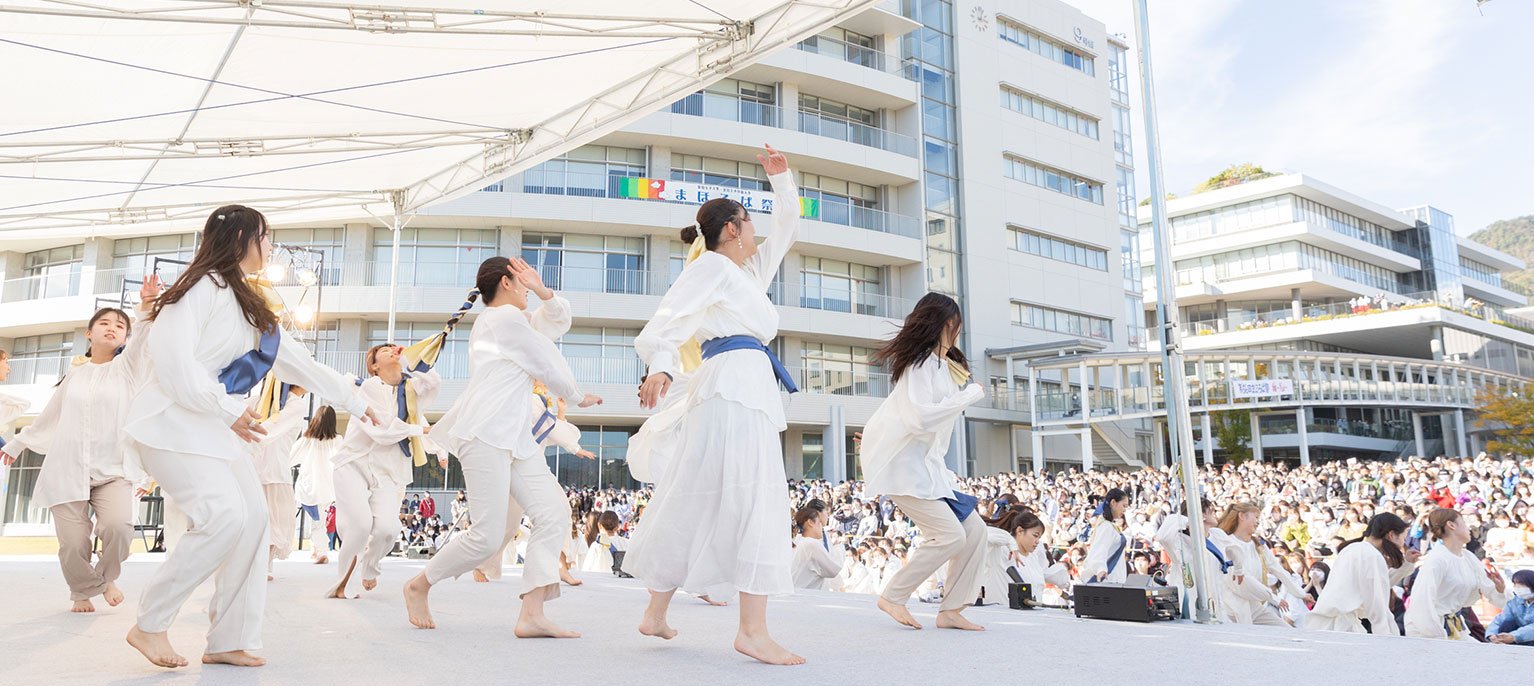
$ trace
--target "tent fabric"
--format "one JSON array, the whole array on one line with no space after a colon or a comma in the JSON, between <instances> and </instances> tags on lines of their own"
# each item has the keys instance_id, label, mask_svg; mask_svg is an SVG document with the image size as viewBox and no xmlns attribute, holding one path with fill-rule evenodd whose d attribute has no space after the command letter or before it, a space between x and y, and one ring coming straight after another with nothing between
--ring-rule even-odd
<instances>
[{"instance_id":1,"label":"tent fabric","mask_svg":"<svg viewBox=\"0 0 1534 686\"><path fill-rule=\"evenodd\" d=\"M641 3L590 0L561 4L495 3L478 10L463 0L414 0L407 8L297 0L130 0L108 3L0 0L0 89L5 103L0 121L0 236L10 239L43 238L61 229L89 227L96 236L199 228L214 205L247 203L282 224L403 215L461 196L610 132L687 94L876 4L877 0L657 0Z\"/></svg>"}]
</instances>

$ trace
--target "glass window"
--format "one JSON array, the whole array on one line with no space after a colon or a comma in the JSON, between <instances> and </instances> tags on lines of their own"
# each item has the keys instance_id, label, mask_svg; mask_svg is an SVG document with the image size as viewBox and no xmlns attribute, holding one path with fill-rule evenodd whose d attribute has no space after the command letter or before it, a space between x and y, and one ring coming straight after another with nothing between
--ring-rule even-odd
<instances>
[{"instance_id":1,"label":"glass window","mask_svg":"<svg viewBox=\"0 0 1534 686\"><path fill-rule=\"evenodd\" d=\"M1103 184L1075 176L1067 172L1045 166L1033 161L1007 154L1003 156L1004 166L1004 175L1009 178L1071 196L1096 204L1103 204Z\"/></svg>"},{"instance_id":2,"label":"glass window","mask_svg":"<svg viewBox=\"0 0 1534 686\"><path fill-rule=\"evenodd\" d=\"M6 381L0 383L51 385L57 382L69 370L74 338L73 333L57 333L14 338L11 347L9 360L11 371Z\"/></svg>"},{"instance_id":3,"label":"glass window","mask_svg":"<svg viewBox=\"0 0 1534 686\"><path fill-rule=\"evenodd\" d=\"M569 234L540 234L530 233L523 236L522 257L538 269L546 285L553 289L584 292L642 294L647 292L647 275L645 271L645 239L641 237L628 237Z\"/></svg>"},{"instance_id":4,"label":"glass window","mask_svg":"<svg viewBox=\"0 0 1534 686\"><path fill-rule=\"evenodd\" d=\"M83 265L83 245L73 245L26 253L23 261L25 279L6 283L6 293L0 296L6 301L74 296L80 294L80 276Z\"/></svg>"},{"instance_id":5,"label":"glass window","mask_svg":"<svg viewBox=\"0 0 1534 686\"><path fill-rule=\"evenodd\" d=\"M163 261L171 260L183 263L189 262L195 253L197 234L187 233L136 238L116 239L113 244L113 272L108 292L116 292L121 290L124 279L138 280L158 267L158 273L168 285L182 272L184 265Z\"/></svg>"},{"instance_id":6,"label":"glass window","mask_svg":"<svg viewBox=\"0 0 1534 686\"><path fill-rule=\"evenodd\" d=\"M1099 139L1099 120L1096 118L1006 84L1001 86L1002 106L1024 115L1073 132L1094 140Z\"/></svg>"},{"instance_id":7,"label":"glass window","mask_svg":"<svg viewBox=\"0 0 1534 686\"><path fill-rule=\"evenodd\" d=\"M401 230L398 284L406 286L446 286L461 287L466 291L473 286L480 262L499 253L499 231L493 229L406 228ZM389 285L392 266L393 238L391 229L375 227L373 235L373 258L370 285Z\"/></svg>"},{"instance_id":8,"label":"glass window","mask_svg":"<svg viewBox=\"0 0 1534 686\"><path fill-rule=\"evenodd\" d=\"M997 16L998 35L1001 40L1013 43L1045 58L1081 72L1089 76L1095 75L1095 62L1094 58L1032 30L1009 18Z\"/></svg>"},{"instance_id":9,"label":"glass window","mask_svg":"<svg viewBox=\"0 0 1534 686\"><path fill-rule=\"evenodd\" d=\"M341 283L344 254L344 228L303 228L301 229L277 229L272 232L272 238L274 242L317 251L323 255L323 263L320 283L324 285L337 285ZM290 274L280 285L288 285L295 282L296 277Z\"/></svg>"},{"instance_id":10,"label":"glass window","mask_svg":"<svg viewBox=\"0 0 1534 686\"><path fill-rule=\"evenodd\" d=\"M1045 307L1028 303L1013 301L1012 306L1012 324L1060 333L1104 340L1112 340L1112 319Z\"/></svg>"},{"instance_id":11,"label":"glass window","mask_svg":"<svg viewBox=\"0 0 1534 686\"><path fill-rule=\"evenodd\" d=\"M645 177L647 168L647 150L642 148L628 148L611 146L587 145L570 152L564 156L546 161L527 170L522 176L522 191L528 193L593 197L622 197L621 179Z\"/></svg>"}]
</instances>

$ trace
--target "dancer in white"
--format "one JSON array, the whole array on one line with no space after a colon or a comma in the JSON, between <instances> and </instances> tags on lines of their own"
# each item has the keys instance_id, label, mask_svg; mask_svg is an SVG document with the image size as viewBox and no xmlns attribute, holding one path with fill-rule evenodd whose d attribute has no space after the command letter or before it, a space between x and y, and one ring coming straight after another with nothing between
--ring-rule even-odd
<instances>
[{"instance_id":1,"label":"dancer in white","mask_svg":"<svg viewBox=\"0 0 1534 686\"><path fill-rule=\"evenodd\" d=\"M862 434L861 466L866 477L863 494L868 497L887 495L921 532L921 542L904 566L889 579L876 605L902 625L921 630L922 626L905 607L910 597L940 567L947 563L942 603L936 621L937 627L979 631L984 628L964 618L960 612L976 602L985 570L986 526L976 508L977 498L960 492L957 477L944 463L952 435L966 408L984 397L983 389L971 380L965 355L955 347L962 325L961 310L952 298L931 292L919 300L895 337L874 354L872 361L888 365L896 386L870 419Z\"/></svg>"},{"instance_id":2,"label":"dancer in white","mask_svg":"<svg viewBox=\"0 0 1534 686\"><path fill-rule=\"evenodd\" d=\"M1506 603L1506 584L1499 572L1485 568L1480 560L1464 547L1471 539L1470 529L1456 510L1441 508L1431 512L1428 518L1429 529L1437 544L1422 558L1407 604L1404 621L1406 636L1414 637L1471 641L1475 641L1459 613L1484 597L1493 605L1500 607Z\"/></svg>"},{"instance_id":3,"label":"dancer in white","mask_svg":"<svg viewBox=\"0 0 1534 686\"><path fill-rule=\"evenodd\" d=\"M123 419L150 363L143 340L150 326L143 324L131 347L124 349L133 326L124 310L109 307L98 310L88 322L86 336L90 349L65 376L36 420L0 450L0 458L8 465L26 449L47 456L33 490L33 506L51 509L59 546L58 557L73 603L71 612L87 613L96 611L91 599L99 595L113 608L125 599L117 584L122 562L129 556L133 530L133 511L138 498L148 493L149 484L138 457L122 437ZM140 290L139 314L144 316L160 291L158 278L149 276ZM101 553L92 565L93 535L101 540Z\"/></svg>"},{"instance_id":4,"label":"dancer in white","mask_svg":"<svg viewBox=\"0 0 1534 686\"><path fill-rule=\"evenodd\" d=\"M1123 490L1115 488L1109 490L1099 503L1088 544L1087 556L1081 571L1081 576L1091 582L1122 583L1127 579L1128 562L1125 558L1127 541L1122 529L1125 511L1128 504L1128 496Z\"/></svg>"},{"instance_id":5,"label":"dancer in white","mask_svg":"<svg viewBox=\"0 0 1534 686\"><path fill-rule=\"evenodd\" d=\"M824 535L824 527L827 516L823 509L807 504L795 513L794 524L798 532L794 539L793 576L795 588L802 589L836 591L841 590L840 576L843 564L842 555L839 549L834 553Z\"/></svg>"},{"instance_id":6,"label":"dancer in white","mask_svg":"<svg viewBox=\"0 0 1534 686\"><path fill-rule=\"evenodd\" d=\"M301 432L305 429L308 410L307 391L300 386L278 383L273 391L277 399L271 403L277 408L277 413L263 421L262 426L267 432L252 448L252 455L265 495L271 528L271 537L267 565L268 581L273 580L273 564L276 559L286 559L291 554L294 529L295 491L292 476L292 450Z\"/></svg>"},{"instance_id":7,"label":"dancer in white","mask_svg":"<svg viewBox=\"0 0 1534 686\"><path fill-rule=\"evenodd\" d=\"M374 418L347 378L313 360L305 347L283 331L270 305L246 277L264 269L271 247L267 222L257 210L230 204L210 214L194 257L177 282L155 301L145 342L153 366L129 409L124 429L138 444L144 466L187 517L191 525L144 590L137 623L126 639L156 665L179 668L188 662L174 651L166 635L178 611L198 585L212 575L216 587L207 607L211 624L203 662L257 667L266 661L248 652L260 649L266 585L261 576L269 529L265 500L247 448L265 432L242 398L272 369L280 380L297 383L352 411L358 424Z\"/></svg>"},{"instance_id":8,"label":"dancer in white","mask_svg":"<svg viewBox=\"0 0 1534 686\"><path fill-rule=\"evenodd\" d=\"M588 528L585 539L586 543L586 552L582 559L581 570L588 572L612 573L617 551L626 553L629 544L629 540L619 535L622 520L615 511L608 510L598 514L593 512L588 523Z\"/></svg>"},{"instance_id":9,"label":"dancer in white","mask_svg":"<svg viewBox=\"0 0 1534 686\"><path fill-rule=\"evenodd\" d=\"M582 448L579 442L581 433L579 428L564 419L567 403L563 398L551 399L548 395L547 386L535 381L533 392L529 398L529 406L540 447L557 446L581 459L595 460L596 455ZM486 582L501 578L503 565L508 548L516 536L524 511L514 503L507 514L507 523L516 522L506 528L500 548L473 570L475 582ZM581 585L580 581L569 574L563 551L561 551L560 574L561 580L570 586ZM564 315L564 328L550 338L557 338L568 330L569 316ZM540 333L549 334L548 330L540 329Z\"/></svg>"},{"instance_id":10,"label":"dancer in white","mask_svg":"<svg viewBox=\"0 0 1534 686\"><path fill-rule=\"evenodd\" d=\"M1227 583L1220 584L1221 594L1217 600L1225 619L1233 623L1278 626L1293 626L1280 614L1288 609L1287 601L1274 592L1268 581L1275 577L1293 594L1304 595L1296 580L1283 571L1273 553L1254 536L1258 523L1260 508L1252 503L1236 503L1231 505L1210 534L1210 539L1231 565Z\"/></svg>"},{"instance_id":11,"label":"dancer in white","mask_svg":"<svg viewBox=\"0 0 1534 686\"><path fill-rule=\"evenodd\" d=\"M685 417L676 431L682 444L663 472L655 476L657 488L625 559L624 569L643 581L652 595L639 628L642 634L668 639L677 635L667 622L667 611L676 589L722 598L742 594L735 650L769 664L801 664L804 660L773 641L766 624L767 596L792 593L791 549L783 538L790 524L780 436L786 425L778 383L797 390L767 345L776 335L779 315L766 293L785 255L796 241L799 223L799 195L785 156L768 146L766 156L758 155L774 190L774 232L759 249L749 211L734 199L716 198L699 207L696 224L683 230L683 241L707 249L686 267L634 344L649 370L640 390L640 406L652 410L662 401L681 370L681 350L696 338L702 341L702 362L686 384Z\"/></svg>"},{"instance_id":12,"label":"dancer in white","mask_svg":"<svg viewBox=\"0 0 1534 686\"><path fill-rule=\"evenodd\" d=\"M1202 545L1195 545L1191 536L1185 503L1178 512L1169 513L1153 536L1168 554L1170 561L1165 579L1178 591L1183 618L1193 619L1196 615L1197 591L1194 572L1188 563L1194 560L1200 549L1205 556L1205 567L1210 583L1216 590L1208 600L1212 614L1219 617L1217 605L1220 587L1231 582L1225 576L1232 565L1223 552L1208 538L1218 523L1215 503L1201 498L1205 539Z\"/></svg>"},{"instance_id":13,"label":"dancer in white","mask_svg":"<svg viewBox=\"0 0 1534 686\"><path fill-rule=\"evenodd\" d=\"M544 458L543 432L553 429L552 415L541 411L536 418L528 411L535 378L543 381L551 392L585 408L602 403L602 398L579 391L574 375L552 339L569 327L569 304L544 285L536 269L521 260L494 256L481 264L468 304L483 296L487 309L478 319L470 337L470 381L460 397L435 426L436 439L457 456L464 472L473 527L450 541L403 590L410 622L419 628L436 628L427 604L431 587L447 578L456 577L487 561L518 527L525 512L532 522L519 596L523 601L514 634L519 637L575 638L580 634L559 627L543 613L545 601L559 597L559 555L571 513L565 494ZM527 313L529 289L543 302L537 310Z\"/></svg>"},{"instance_id":14,"label":"dancer in white","mask_svg":"<svg viewBox=\"0 0 1534 686\"><path fill-rule=\"evenodd\" d=\"M1052 584L1064 592L1070 585L1070 575L1062 563L1050 561L1041 541L1046 529L1044 522L1033 512L1017 504L1000 513L996 518L987 522L989 538L988 555L989 561L982 587L986 603L1008 604L1008 584L1012 581L1006 569L1016 569L1022 582L1029 585L1030 600L1042 603L1046 584Z\"/></svg>"},{"instance_id":15,"label":"dancer in white","mask_svg":"<svg viewBox=\"0 0 1534 686\"><path fill-rule=\"evenodd\" d=\"M1409 525L1394 513L1382 512L1370 518L1363 537L1345 543L1339 553L1331 562L1327 583L1304 621L1307 629L1379 634L1395 636L1400 634L1391 611L1391 569L1404 565L1403 547Z\"/></svg>"},{"instance_id":16,"label":"dancer in white","mask_svg":"<svg viewBox=\"0 0 1534 686\"><path fill-rule=\"evenodd\" d=\"M311 541L313 546L311 556L315 564L327 564L329 556L319 546L325 530L323 513L335 499L333 458L340 446L339 434L334 410L329 405L320 405L301 436L293 446L291 455L292 465L299 468L298 477L294 486L294 497L315 525Z\"/></svg>"},{"instance_id":17,"label":"dancer in white","mask_svg":"<svg viewBox=\"0 0 1534 686\"><path fill-rule=\"evenodd\" d=\"M407 374L402 366L400 345L374 345L365 355L369 377L361 382L360 391L372 412L385 419L378 425L350 421L333 461L337 532L342 539L338 557L338 581L325 596L345 600L351 576L360 573L363 590L373 590L377 585L383 559L392 549L400 532L399 506L405 489L412 481L413 467L426 462L420 439L430 430L423 416L410 410L430 405L440 391L441 377L435 370Z\"/></svg>"}]
</instances>

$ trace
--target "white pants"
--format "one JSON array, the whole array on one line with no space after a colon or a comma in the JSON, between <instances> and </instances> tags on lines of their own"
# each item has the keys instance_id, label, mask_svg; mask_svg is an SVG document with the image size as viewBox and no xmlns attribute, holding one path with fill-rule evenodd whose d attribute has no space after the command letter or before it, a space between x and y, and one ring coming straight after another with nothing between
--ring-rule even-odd
<instances>
[{"instance_id":1,"label":"white pants","mask_svg":"<svg viewBox=\"0 0 1534 686\"><path fill-rule=\"evenodd\" d=\"M249 459L225 460L211 457L157 450L144 446L140 451L144 466L184 514L189 526L144 590L137 621L138 627L149 634L168 631L181 607L197 587L212 575L215 586L208 607L210 622L206 653L260 649L266 586L263 571L269 538L269 524L265 498L257 475Z\"/></svg>"},{"instance_id":2,"label":"white pants","mask_svg":"<svg viewBox=\"0 0 1534 686\"><path fill-rule=\"evenodd\" d=\"M519 598L541 587L550 587L546 600L559 597L559 554L564 545L570 519L570 509L563 490L541 456L530 459L513 459L510 453L475 440L466 445L458 456L468 490L470 514L474 525L450 541L425 566L427 582L434 584L448 577L456 577L482 564L499 565L499 551L515 536L524 514L531 519L531 534L528 540Z\"/></svg>"},{"instance_id":3,"label":"white pants","mask_svg":"<svg viewBox=\"0 0 1534 686\"><path fill-rule=\"evenodd\" d=\"M401 487L367 467L361 459L336 468L334 474L336 527L342 543L339 553L338 575L343 580L353 573L353 566L363 580L377 579L381 572L380 565L383 558L391 552L401 530L400 517Z\"/></svg>"}]
</instances>

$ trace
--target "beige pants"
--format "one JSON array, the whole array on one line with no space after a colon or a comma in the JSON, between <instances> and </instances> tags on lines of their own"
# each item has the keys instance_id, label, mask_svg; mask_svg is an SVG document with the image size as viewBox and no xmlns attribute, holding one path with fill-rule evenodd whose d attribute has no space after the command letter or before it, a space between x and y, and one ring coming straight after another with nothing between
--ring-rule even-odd
<instances>
[{"instance_id":1,"label":"beige pants","mask_svg":"<svg viewBox=\"0 0 1534 686\"><path fill-rule=\"evenodd\" d=\"M340 580L354 574L364 580L376 580L381 573L381 562L392 551L401 531L400 509L401 487L379 474L377 470L365 465L362 459L335 468L334 478L337 532L343 541L338 555L337 573ZM339 588L339 581L330 593Z\"/></svg>"},{"instance_id":2,"label":"beige pants","mask_svg":"<svg viewBox=\"0 0 1534 686\"><path fill-rule=\"evenodd\" d=\"M103 481L92 481L88 500L56 504L51 509L59 545L58 558L73 601L86 600L103 593L108 585L119 577L122 562L129 556L133 531L133 487L126 479L114 478ZM91 561L93 527L95 535L102 540L102 551L93 567ZM90 516L93 510L95 523Z\"/></svg>"},{"instance_id":3,"label":"beige pants","mask_svg":"<svg viewBox=\"0 0 1534 686\"><path fill-rule=\"evenodd\" d=\"M263 484L263 489L269 514L271 533L270 558L286 560L292 551L294 535L294 518L296 507L293 485L284 483ZM269 561L268 572L271 566Z\"/></svg>"},{"instance_id":4,"label":"beige pants","mask_svg":"<svg viewBox=\"0 0 1534 686\"><path fill-rule=\"evenodd\" d=\"M541 456L530 459L512 459L509 453L477 441L471 441L459 455L469 496L469 505L473 526L455 537L427 563L425 570L428 582L433 584L450 577L456 577L482 564L495 565L498 572L500 551L514 538L524 514L531 519L531 534L528 540L519 598L540 587L551 586L546 599L559 597L559 554L565 543L570 519L570 509L563 490Z\"/></svg>"},{"instance_id":5,"label":"beige pants","mask_svg":"<svg viewBox=\"0 0 1534 686\"><path fill-rule=\"evenodd\" d=\"M959 522L947 504L941 500L929 500L905 496L891 496L892 501L915 523L921 534L921 544L910 555L906 564L891 578L882 594L883 598L894 603L904 605L921 584L930 577L945 563L949 563L940 610L950 611L973 605L978 596L985 564L986 538L985 526L977 513L971 513L963 523Z\"/></svg>"}]
</instances>

